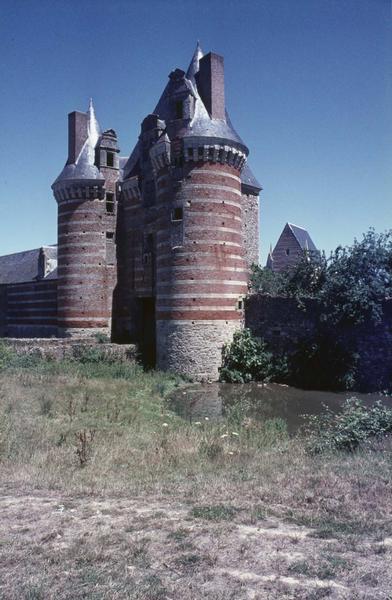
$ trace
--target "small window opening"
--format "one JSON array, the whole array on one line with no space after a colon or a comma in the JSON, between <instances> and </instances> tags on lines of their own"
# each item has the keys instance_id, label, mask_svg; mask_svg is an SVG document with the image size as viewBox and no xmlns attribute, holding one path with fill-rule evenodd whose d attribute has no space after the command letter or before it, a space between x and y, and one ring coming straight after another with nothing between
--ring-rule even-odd
<instances>
[{"instance_id":1,"label":"small window opening","mask_svg":"<svg viewBox=\"0 0 392 600\"><path fill-rule=\"evenodd\" d=\"M177 101L175 104L176 119L182 119L183 117L183 101Z\"/></svg>"},{"instance_id":2,"label":"small window opening","mask_svg":"<svg viewBox=\"0 0 392 600\"><path fill-rule=\"evenodd\" d=\"M113 214L114 212L114 194L112 193L106 193L106 212L109 213Z\"/></svg>"},{"instance_id":3,"label":"small window opening","mask_svg":"<svg viewBox=\"0 0 392 600\"><path fill-rule=\"evenodd\" d=\"M172 221L181 221L183 218L183 211L182 207L177 207L172 210L172 215L171 217Z\"/></svg>"},{"instance_id":4,"label":"small window opening","mask_svg":"<svg viewBox=\"0 0 392 600\"><path fill-rule=\"evenodd\" d=\"M113 167L114 165L114 153L112 152L107 152L106 161L106 165L109 167Z\"/></svg>"},{"instance_id":5,"label":"small window opening","mask_svg":"<svg viewBox=\"0 0 392 600\"><path fill-rule=\"evenodd\" d=\"M290 253L290 249L288 247L286 250L286 254L288 257Z\"/></svg>"},{"instance_id":6,"label":"small window opening","mask_svg":"<svg viewBox=\"0 0 392 600\"><path fill-rule=\"evenodd\" d=\"M106 232L106 239L111 240L115 239L114 238L114 232Z\"/></svg>"},{"instance_id":7,"label":"small window opening","mask_svg":"<svg viewBox=\"0 0 392 600\"><path fill-rule=\"evenodd\" d=\"M237 305L238 310L242 310L243 308L243 300L241 299L239 299Z\"/></svg>"}]
</instances>

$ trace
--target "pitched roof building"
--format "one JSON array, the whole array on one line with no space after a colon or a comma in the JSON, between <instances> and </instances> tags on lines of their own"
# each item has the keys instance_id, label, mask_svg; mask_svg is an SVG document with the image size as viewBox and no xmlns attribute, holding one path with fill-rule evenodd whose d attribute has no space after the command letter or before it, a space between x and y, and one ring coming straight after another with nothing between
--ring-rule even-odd
<instances>
[{"instance_id":1,"label":"pitched roof building","mask_svg":"<svg viewBox=\"0 0 392 600\"><path fill-rule=\"evenodd\" d=\"M296 264L304 251L317 252L317 249L312 240L307 230L303 228L287 222L282 232L274 249L271 248L267 260L266 267L276 272L281 272Z\"/></svg>"}]
</instances>

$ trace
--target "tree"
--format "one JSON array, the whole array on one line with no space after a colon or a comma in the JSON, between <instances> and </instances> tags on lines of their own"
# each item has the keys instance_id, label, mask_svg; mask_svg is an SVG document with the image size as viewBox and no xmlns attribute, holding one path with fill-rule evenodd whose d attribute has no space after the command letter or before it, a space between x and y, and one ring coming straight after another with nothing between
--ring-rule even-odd
<instances>
[{"instance_id":1,"label":"tree","mask_svg":"<svg viewBox=\"0 0 392 600\"><path fill-rule=\"evenodd\" d=\"M318 294L323 307L323 319L333 324L360 324L368 317L375 323L380 322L383 312L383 302L392 296L392 230L382 233L377 233L370 228L361 241L355 239L353 245L345 248L339 246L331 256L329 260L324 283Z\"/></svg>"}]
</instances>

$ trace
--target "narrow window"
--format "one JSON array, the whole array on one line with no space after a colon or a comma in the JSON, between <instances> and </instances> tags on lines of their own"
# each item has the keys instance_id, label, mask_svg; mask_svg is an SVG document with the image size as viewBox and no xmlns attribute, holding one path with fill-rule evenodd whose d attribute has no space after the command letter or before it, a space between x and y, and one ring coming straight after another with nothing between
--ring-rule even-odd
<instances>
[{"instance_id":1,"label":"narrow window","mask_svg":"<svg viewBox=\"0 0 392 600\"><path fill-rule=\"evenodd\" d=\"M286 250L286 254L288 257L290 253L290 249L287 248Z\"/></svg>"},{"instance_id":2,"label":"narrow window","mask_svg":"<svg viewBox=\"0 0 392 600\"><path fill-rule=\"evenodd\" d=\"M172 210L171 220L174 221L181 221L183 218L183 211L182 207L177 207Z\"/></svg>"},{"instance_id":3,"label":"narrow window","mask_svg":"<svg viewBox=\"0 0 392 600\"><path fill-rule=\"evenodd\" d=\"M176 119L182 119L183 117L183 101L177 101L175 104Z\"/></svg>"},{"instance_id":4,"label":"narrow window","mask_svg":"<svg viewBox=\"0 0 392 600\"><path fill-rule=\"evenodd\" d=\"M114 167L114 153L112 152L107 152L106 163L107 166L110 167Z\"/></svg>"},{"instance_id":5,"label":"narrow window","mask_svg":"<svg viewBox=\"0 0 392 600\"><path fill-rule=\"evenodd\" d=\"M109 213L114 213L114 194L112 193L106 193L106 212Z\"/></svg>"},{"instance_id":6,"label":"narrow window","mask_svg":"<svg viewBox=\"0 0 392 600\"><path fill-rule=\"evenodd\" d=\"M238 310L242 310L243 308L243 300L241 299L239 299L237 305Z\"/></svg>"}]
</instances>

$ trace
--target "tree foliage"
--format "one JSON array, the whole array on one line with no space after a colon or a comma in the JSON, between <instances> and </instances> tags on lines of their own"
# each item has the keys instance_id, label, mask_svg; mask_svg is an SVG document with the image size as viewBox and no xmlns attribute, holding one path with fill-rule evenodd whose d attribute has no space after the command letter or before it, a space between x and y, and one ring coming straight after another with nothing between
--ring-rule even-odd
<instances>
[{"instance_id":1,"label":"tree foliage","mask_svg":"<svg viewBox=\"0 0 392 600\"><path fill-rule=\"evenodd\" d=\"M278 296L315 298L320 302L322 309L322 319L332 325L345 324L359 324L368 318L377 323L382 319L382 302L392 296L392 230L382 233L376 233L373 228L369 230L359 242L356 238L351 246L344 247L339 246L327 260L324 254L305 250L296 264L282 273L273 272L269 269L253 266L251 284L253 291Z\"/></svg>"}]
</instances>

